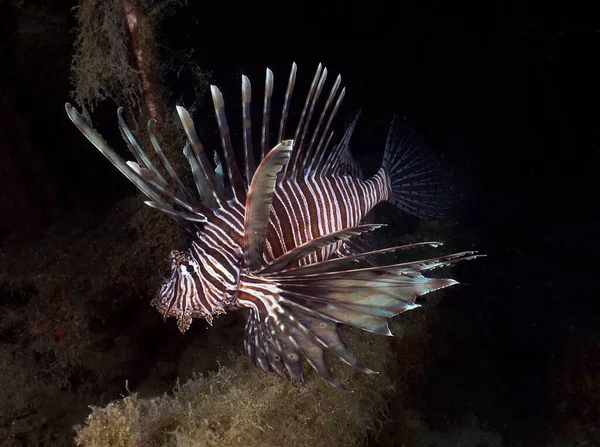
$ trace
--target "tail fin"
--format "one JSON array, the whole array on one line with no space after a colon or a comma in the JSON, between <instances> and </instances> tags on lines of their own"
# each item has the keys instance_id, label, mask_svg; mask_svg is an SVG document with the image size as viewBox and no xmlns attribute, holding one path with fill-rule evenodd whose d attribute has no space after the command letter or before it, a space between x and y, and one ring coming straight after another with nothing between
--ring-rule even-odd
<instances>
[{"instance_id":1,"label":"tail fin","mask_svg":"<svg viewBox=\"0 0 600 447\"><path fill-rule=\"evenodd\" d=\"M442 169L440 164L429 148L419 141L413 131L396 117L392 122L386 143L383 162L383 167L387 172L390 178L391 190L390 202L406 212L422 218L440 218L448 212L452 204L452 184L449 174Z\"/></svg>"}]
</instances>

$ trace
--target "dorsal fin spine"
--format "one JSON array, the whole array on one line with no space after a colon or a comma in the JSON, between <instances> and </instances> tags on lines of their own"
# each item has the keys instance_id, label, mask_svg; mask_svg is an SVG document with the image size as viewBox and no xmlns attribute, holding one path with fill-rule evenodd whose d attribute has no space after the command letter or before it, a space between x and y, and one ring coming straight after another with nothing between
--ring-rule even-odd
<instances>
[{"instance_id":1,"label":"dorsal fin spine","mask_svg":"<svg viewBox=\"0 0 600 447\"><path fill-rule=\"evenodd\" d=\"M322 136L317 147L318 160L315 164L314 169L312 169L312 177L316 176L316 173L321 171L327 161L331 156L331 153L328 154L328 157L324 157L328 150L326 150L332 137L333 133L329 135L325 146L322 146L324 140L335 117L336 116L343 99L345 95L345 86L340 93L337 99L333 110L329 118L325 128Z\"/></svg>"},{"instance_id":2,"label":"dorsal fin spine","mask_svg":"<svg viewBox=\"0 0 600 447\"><path fill-rule=\"evenodd\" d=\"M243 186L240 172L235 159L232 146L230 132L225 112L225 106L223 96L219 89L215 86L211 84L211 93L220 134L223 151L227 169L228 176L233 190L234 196L237 200L243 203L245 201L246 193Z\"/></svg>"},{"instance_id":3,"label":"dorsal fin spine","mask_svg":"<svg viewBox=\"0 0 600 447\"><path fill-rule=\"evenodd\" d=\"M323 89L323 87L327 78L328 72L327 68L324 68L322 73L310 106L309 113L301 136L295 165L293 167L296 180L303 176L303 169L308 153L309 147L306 143L308 131L310 127L316 105L319 99Z\"/></svg>"},{"instance_id":4,"label":"dorsal fin spine","mask_svg":"<svg viewBox=\"0 0 600 447\"><path fill-rule=\"evenodd\" d=\"M302 111L301 116L296 128L294 136L294 141L296 142L300 135L300 133L303 127L306 116L306 113L308 109L313 95L320 77L322 70L322 64L319 64L316 71L308 94ZM287 177L290 166L294 167L297 160L298 148L295 144L295 149L291 159L286 166L283 174L282 179L288 178Z\"/></svg>"},{"instance_id":5,"label":"dorsal fin spine","mask_svg":"<svg viewBox=\"0 0 600 447\"><path fill-rule=\"evenodd\" d=\"M147 124L147 131L154 149L158 156L160 161L164 168L172 179L177 185L179 187L180 191L189 196L190 194L185 186L175 171L173 167L165 155L163 150L154 132L153 127L156 123L156 120L150 119Z\"/></svg>"},{"instance_id":6,"label":"dorsal fin spine","mask_svg":"<svg viewBox=\"0 0 600 447\"><path fill-rule=\"evenodd\" d=\"M251 84L249 78L242 74L242 102L243 124L243 138L244 144L245 166L246 180L248 187L249 187L256 168L252 143L251 118Z\"/></svg>"},{"instance_id":7,"label":"dorsal fin spine","mask_svg":"<svg viewBox=\"0 0 600 447\"><path fill-rule=\"evenodd\" d=\"M188 144L183 148L183 153L189 163L198 193L203 203L208 207L215 210L219 205L209 187L208 182L188 142Z\"/></svg>"},{"instance_id":8,"label":"dorsal fin spine","mask_svg":"<svg viewBox=\"0 0 600 447\"><path fill-rule=\"evenodd\" d=\"M271 101L273 90L274 79L272 71L267 67L265 78L265 88L263 112L263 121L261 139L261 151L263 160L270 149L269 144L270 121L271 105Z\"/></svg>"},{"instance_id":9,"label":"dorsal fin spine","mask_svg":"<svg viewBox=\"0 0 600 447\"><path fill-rule=\"evenodd\" d=\"M223 189L216 179L214 172L212 168L197 134L191 117L185 108L177 105L177 111L189 141L191 145L193 154L200 167L212 195L219 208L225 200Z\"/></svg>"},{"instance_id":10,"label":"dorsal fin spine","mask_svg":"<svg viewBox=\"0 0 600 447\"><path fill-rule=\"evenodd\" d=\"M289 107L293 91L295 84L297 68L295 61L291 68L287 86L282 114L280 122L278 139L277 143L280 143L285 137L285 130L287 122L289 111Z\"/></svg>"},{"instance_id":11,"label":"dorsal fin spine","mask_svg":"<svg viewBox=\"0 0 600 447\"><path fill-rule=\"evenodd\" d=\"M314 162L318 155L319 146L318 144L313 156L313 151L314 145L326 115L330 107L333 102L338 89L341 84L341 75L338 76L330 92L316 127L313 133L310 144L307 150L306 157L305 155L301 169L302 173L306 166L309 173L313 168ZM326 134L331 121L329 119L319 141L320 144Z\"/></svg>"}]
</instances>

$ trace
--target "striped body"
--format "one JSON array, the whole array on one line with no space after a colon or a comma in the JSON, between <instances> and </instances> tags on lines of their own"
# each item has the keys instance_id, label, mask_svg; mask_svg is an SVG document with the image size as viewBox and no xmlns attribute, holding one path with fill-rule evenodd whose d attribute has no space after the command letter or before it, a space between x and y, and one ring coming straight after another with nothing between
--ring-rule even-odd
<instances>
[{"instance_id":1,"label":"striped body","mask_svg":"<svg viewBox=\"0 0 600 447\"><path fill-rule=\"evenodd\" d=\"M276 186L269 223L265 256L265 261L270 262L292 249L317 237L358 225L369 211L380 202L389 198L390 194L389 177L383 167L371 179L363 180L346 175L318 176L306 178L298 182L293 180L280 183ZM297 264L302 265L318 262L327 259L340 248L341 242L329 246L300 260Z\"/></svg>"},{"instance_id":2,"label":"striped body","mask_svg":"<svg viewBox=\"0 0 600 447\"><path fill-rule=\"evenodd\" d=\"M338 323L389 336L388 318L418 306L416 297L457 283L451 279L427 278L424 272L479 256L473 251L396 264L376 264L379 255L420 246L438 246L442 243L432 241L375 249L359 237L382 226L364 223L365 217L379 202L387 201L419 217L439 217L447 204L448 185L432 155L394 120L385 147L382 166L373 177L363 180L360 168L350 155L349 144L357 119L352 122L336 145L329 147L333 136L331 127L345 93L338 75L328 95L321 99L328 71L319 64L292 139L286 141L286 124L296 77L296 64L292 65L275 146L270 148L271 100L275 78L269 69L266 73L259 164L255 160L250 113L251 88L249 79L242 75L242 96L244 167L238 168L226 116L223 94L214 86L210 86L222 143L222 159L215 153L216 166L212 166L186 109L176 108L189 142L183 152L189 163L200 200L195 197L177 176L155 137L151 120L147 129L162 168L155 166L128 128L119 109L119 126L137 162L125 162L68 103L66 113L84 135L149 199L145 203L168 214L192 235L188 250L171 252L171 273L151 303L166 318L175 317L179 328L184 333L196 318L204 318L211 324L214 315L237 309L250 309L243 343L253 365L302 381L302 362L305 358L323 379L341 389L345 389L330 372L323 353L327 349L344 362L365 373L374 373L359 363L338 336Z\"/></svg>"},{"instance_id":3,"label":"striped body","mask_svg":"<svg viewBox=\"0 0 600 447\"><path fill-rule=\"evenodd\" d=\"M341 175L308 177L301 182L293 181L279 182L276 186L270 214L264 261L268 263L294 248L320 236L358 225L366 214L376 205L390 196L389 176L382 167L372 178L365 180ZM237 285L241 268L241 256L243 241L243 228L244 206L236 200L231 200L215 213L214 217L196 235L184 257L200 273L193 282L191 278L187 281L179 280L165 284L159 293L163 300L155 305L166 310L170 304L166 297L171 296L173 291L169 289L178 284L183 285L178 302L170 308L189 308L191 317L212 319L212 315L222 313L228 309L241 307L236 301ZM306 265L329 259L343 245L341 240L297 261L297 265ZM182 276L189 272L181 268L182 258L173 264Z\"/></svg>"}]
</instances>

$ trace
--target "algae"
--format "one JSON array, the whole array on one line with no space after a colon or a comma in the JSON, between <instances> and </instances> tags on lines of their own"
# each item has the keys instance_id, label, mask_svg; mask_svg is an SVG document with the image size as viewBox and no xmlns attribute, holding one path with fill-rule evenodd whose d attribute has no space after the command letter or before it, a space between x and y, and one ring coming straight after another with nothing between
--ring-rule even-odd
<instances>
[{"instance_id":1,"label":"algae","mask_svg":"<svg viewBox=\"0 0 600 447\"><path fill-rule=\"evenodd\" d=\"M301 446L360 445L365 442L367 433L376 427L375 422L385 407L385 396L392 391L392 381L385 371L390 352L388 340L356 331L343 331L349 345L360 348L360 358L367 364L385 372L379 375L370 377L342 365L335 365L335 370L355 392L342 393L308 371L306 385L298 385L251 366L245 355L234 355L214 373L194 378L161 397L143 399L134 394L113 402L103 408L93 407L85 425L77 428L76 444L89 447L102 446L110 439L110 445L128 446L234 446L238 445L259 446Z\"/></svg>"}]
</instances>

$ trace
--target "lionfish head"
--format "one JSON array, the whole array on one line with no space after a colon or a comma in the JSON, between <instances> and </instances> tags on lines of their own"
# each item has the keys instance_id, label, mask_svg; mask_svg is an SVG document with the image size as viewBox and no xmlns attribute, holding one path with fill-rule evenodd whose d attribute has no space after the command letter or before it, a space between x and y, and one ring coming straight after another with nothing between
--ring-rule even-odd
<instances>
[{"instance_id":1,"label":"lionfish head","mask_svg":"<svg viewBox=\"0 0 600 447\"><path fill-rule=\"evenodd\" d=\"M206 318L208 322L212 324L212 315L219 312L211 311L202 304L204 300L204 293L200 276L199 267L196 261L187 252L171 251L171 269L170 276L165 280L151 304L161 312L164 318L173 317L177 318L178 329L184 333L190 326L193 318Z\"/></svg>"}]
</instances>

